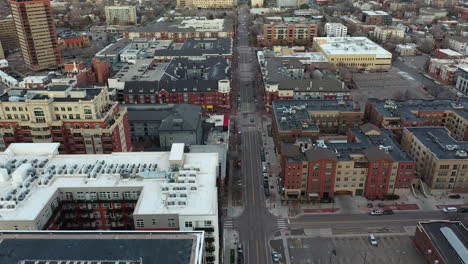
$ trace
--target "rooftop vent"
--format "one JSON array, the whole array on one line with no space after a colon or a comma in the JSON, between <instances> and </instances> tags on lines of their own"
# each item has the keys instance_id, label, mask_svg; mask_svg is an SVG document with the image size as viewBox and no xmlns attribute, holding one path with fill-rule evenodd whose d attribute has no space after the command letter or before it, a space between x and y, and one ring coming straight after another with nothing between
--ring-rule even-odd
<instances>
[{"instance_id":1,"label":"rooftop vent","mask_svg":"<svg viewBox=\"0 0 468 264\"><path fill-rule=\"evenodd\" d=\"M468 156L468 155L467 151L463 150L458 150L455 155L458 157L463 158Z\"/></svg>"}]
</instances>

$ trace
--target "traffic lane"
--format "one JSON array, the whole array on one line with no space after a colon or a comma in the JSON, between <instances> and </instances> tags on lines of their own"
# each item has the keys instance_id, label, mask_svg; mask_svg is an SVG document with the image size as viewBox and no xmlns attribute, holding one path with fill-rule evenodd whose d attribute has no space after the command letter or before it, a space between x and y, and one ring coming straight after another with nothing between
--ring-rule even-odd
<instances>
[{"instance_id":1,"label":"traffic lane","mask_svg":"<svg viewBox=\"0 0 468 264\"><path fill-rule=\"evenodd\" d=\"M398 225L413 225L420 220L450 219L451 216L438 212L395 212L395 214L391 215L372 216L365 214L343 215L338 214L332 215L314 215L316 216L309 215L294 219L290 219L290 223L288 226L295 228L301 227L308 228L331 227L345 227L368 226L381 226L382 224L391 226Z\"/></svg>"}]
</instances>

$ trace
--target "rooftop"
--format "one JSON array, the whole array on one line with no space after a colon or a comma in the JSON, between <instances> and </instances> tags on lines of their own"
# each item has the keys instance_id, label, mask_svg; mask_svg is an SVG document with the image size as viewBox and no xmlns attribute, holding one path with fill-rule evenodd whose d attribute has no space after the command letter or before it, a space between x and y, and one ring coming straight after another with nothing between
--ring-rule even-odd
<instances>
[{"instance_id":1,"label":"rooftop","mask_svg":"<svg viewBox=\"0 0 468 264\"><path fill-rule=\"evenodd\" d=\"M313 39L320 47L323 51L325 53L329 55L349 55L354 54L373 55L377 55L377 58L391 58L392 54L377 44L365 37L318 37Z\"/></svg>"},{"instance_id":2,"label":"rooftop","mask_svg":"<svg viewBox=\"0 0 468 264\"><path fill-rule=\"evenodd\" d=\"M364 11L361 13L363 13L369 16L387 16L390 15L386 12L382 11Z\"/></svg>"},{"instance_id":3,"label":"rooftop","mask_svg":"<svg viewBox=\"0 0 468 264\"><path fill-rule=\"evenodd\" d=\"M161 214L198 215L217 215L217 198L216 183L218 160L218 153L182 153L179 160L169 160L176 154L180 152L178 148L167 152L141 152L86 155L62 155L58 154L59 143L12 143L0 156L0 163L3 167L0 171L0 221L7 221L36 220L43 209L62 188L82 188L88 191L103 188L126 190L141 190L133 215ZM42 228L46 223L40 222L37 227ZM185 196L178 195L183 192Z\"/></svg>"},{"instance_id":4,"label":"rooftop","mask_svg":"<svg viewBox=\"0 0 468 264\"><path fill-rule=\"evenodd\" d=\"M204 234L200 231L186 232L175 231L171 232L143 231L112 232L76 231L72 232L62 231L52 231L48 231L4 232L0 233L0 252L9 254L0 254L0 263L30 264L39 263L57 264L62 263L71 263L65 261L76 261L72 263L89 264L135 264L152 263L156 260L163 263L185 264L200 263L202 256L202 248L198 246L203 243Z\"/></svg>"},{"instance_id":5,"label":"rooftop","mask_svg":"<svg viewBox=\"0 0 468 264\"><path fill-rule=\"evenodd\" d=\"M233 31L233 21L229 19L215 19L211 20L203 19L189 19L187 20L162 21L150 23L143 26L128 29L128 32L222 32Z\"/></svg>"},{"instance_id":6,"label":"rooftop","mask_svg":"<svg viewBox=\"0 0 468 264\"><path fill-rule=\"evenodd\" d=\"M171 80L214 80L231 79L231 67L230 62L225 59L221 57L209 57L202 60L191 59L185 58L176 58L172 59L165 69L164 75L161 79L162 81Z\"/></svg>"},{"instance_id":7,"label":"rooftop","mask_svg":"<svg viewBox=\"0 0 468 264\"><path fill-rule=\"evenodd\" d=\"M118 41L107 46L96 54L95 56L97 57L101 57L116 56L124 50L132 41L131 39L123 38L118 40L116 40Z\"/></svg>"},{"instance_id":8,"label":"rooftop","mask_svg":"<svg viewBox=\"0 0 468 264\"><path fill-rule=\"evenodd\" d=\"M52 100L58 102L76 102L84 100L88 101L92 100L99 95L102 91L102 89L96 88L73 88L67 85L50 85L43 88L17 89L11 89L4 93L0 95L0 102L24 102L38 100Z\"/></svg>"},{"instance_id":9,"label":"rooftop","mask_svg":"<svg viewBox=\"0 0 468 264\"><path fill-rule=\"evenodd\" d=\"M450 131L444 127L406 127L405 129L414 135L414 137L418 140L430 151L440 160L468 160L468 142L464 141L457 141L450 135Z\"/></svg>"},{"instance_id":10,"label":"rooftop","mask_svg":"<svg viewBox=\"0 0 468 264\"><path fill-rule=\"evenodd\" d=\"M273 100L272 106L278 130L283 131L289 131L293 129L300 129L303 131L319 131L319 127L315 124L310 112L316 111L321 112L361 112L356 104L350 100Z\"/></svg>"},{"instance_id":11,"label":"rooftop","mask_svg":"<svg viewBox=\"0 0 468 264\"><path fill-rule=\"evenodd\" d=\"M147 81L159 81L163 76L169 63L153 63L153 59L139 59L134 61L136 63L129 63L120 70L113 78L119 82L138 81L136 80Z\"/></svg>"},{"instance_id":12,"label":"rooftop","mask_svg":"<svg viewBox=\"0 0 468 264\"><path fill-rule=\"evenodd\" d=\"M181 45L178 43L174 43L167 47L167 49L162 49L155 51L154 56L157 57L182 56L192 57L197 56L219 56L232 55L233 41L231 38L189 38Z\"/></svg>"},{"instance_id":13,"label":"rooftop","mask_svg":"<svg viewBox=\"0 0 468 264\"><path fill-rule=\"evenodd\" d=\"M156 94L163 90L167 91L169 93L194 92L210 92L216 90L218 90L219 86L218 80L179 80L171 81L133 81L125 82L124 89L124 94Z\"/></svg>"},{"instance_id":14,"label":"rooftop","mask_svg":"<svg viewBox=\"0 0 468 264\"><path fill-rule=\"evenodd\" d=\"M450 56L464 56L464 55L451 49L440 49L437 51L439 51L446 54Z\"/></svg>"},{"instance_id":15,"label":"rooftop","mask_svg":"<svg viewBox=\"0 0 468 264\"><path fill-rule=\"evenodd\" d=\"M434 221L419 222L417 227L427 234L435 248L444 260L445 263L456 264L463 264L468 263L468 231L462 223L457 221L432 220Z\"/></svg>"}]
</instances>

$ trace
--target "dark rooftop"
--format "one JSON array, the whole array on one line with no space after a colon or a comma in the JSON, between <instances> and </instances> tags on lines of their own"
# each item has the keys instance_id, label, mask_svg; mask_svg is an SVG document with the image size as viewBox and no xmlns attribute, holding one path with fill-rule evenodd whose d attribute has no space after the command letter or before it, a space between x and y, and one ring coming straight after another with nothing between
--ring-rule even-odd
<instances>
[{"instance_id":1,"label":"dark rooftop","mask_svg":"<svg viewBox=\"0 0 468 264\"><path fill-rule=\"evenodd\" d=\"M64 85L51 85L44 88L18 89L11 89L4 93L0 95L0 102L23 102L26 100L44 100L51 99L57 102L77 102L81 100L92 100L102 92L102 90L97 88L83 88L79 89ZM62 97L61 95L54 94L54 96L49 96L46 92L64 92L66 96Z\"/></svg>"},{"instance_id":2,"label":"dark rooftop","mask_svg":"<svg viewBox=\"0 0 468 264\"><path fill-rule=\"evenodd\" d=\"M118 54L132 42L132 40L131 39L123 38L121 39L120 39L116 42L112 44L109 45L95 55L98 57L114 56Z\"/></svg>"},{"instance_id":3,"label":"dark rooftop","mask_svg":"<svg viewBox=\"0 0 468 264\"><path fill-rule=\"evenodd\" d=\"M165 73L161 79L161 81L176 80L212 80L231 79L231 67L227 60L221 57L210 57L203 60L193 60L186 58L178 58L172 59L168 66L165 68Z\"/></svg>"},{"instance_id":4,"label":"dark rooftop","mask_svg":"<svg viewBox=\"0 0 468 264\"><path fill-rule=\"evenodd\" d=\"M218 89L218 80L179 80L177 81L135 81L125 82L124 90L123 94L156 94L163 90L168 91L166 92L170 93L193 92L191 93L207 92L211 93L213 91Z\"/></svg>"},{"instance_id":5,"label":"dark rooftop","mask_svg":"<svg viewBox=\"0 0 468 264\"><path fill-rule=\"evenodd\" d=\"M173 43L166 49L156 50L154 54L155 57L162 56L183 56L191 56L189 57L198 56L206 56L215 55L219 56L228 54L232 54L233 42L231 38L221 38L188 38L181 46Z\"/></svg>"},{"instance_id":6,"label":"dark rooftop","mask_svg":"<svg viewBox=\"0 0 468 264\"><path fill-rule=\"evenodd\" d=\"M418 228L422 228L425 233L429 236L433 245L445 261L445 263L454 264L464 264L468 263L468 231L461 222L457 221L440 221L419 222Z\"/></svg>"},{"instance_id":7,"label":"dark rooftop","mask_svg":"<svg viewBox=\"0 0 468 264\"><path fill-rule=\"evenodd\" d=\"M143 26L130 28L127 32L196 32L200 31L207 32L217 32L221 30L202 30L204 29L198 30L193 27L179 27L184 20L173 20L175 21L163 22L155 22L147 24ZM224 19L223 29L221 31L227 32L228 31L233 31L233 26L234 22L230 19Z\"/></svg>"},{"instance_id":8,"label":"dark rooftop","mask_svg":"<svg viewBox=\"0 0 468 264\"><path fill-rule=\"evenodd\" d=\"M101 263L111 264L122 263L118 261L128 261L123 263L132 263L136 264L153 263L189 264L194 263L200 232L104 232L100 233L94 232L48 232L9 232L0 234L0 263L16 264L23 260L31 260L25 263L36 263L33 261L44 261L67 261L76 260L91 264L95 261L106 261ZM66 263L64 262L48 262L52 263Z\"/></svg>"},{"instance_id":9,"label":"dark rooftop","mask_svg":"<svg viewBox=\"0 0 468 264\"><path fill-rule=\"evenodd\" d=\"M406 127L405 129L411 133L439 159L459 159L468 160L468 141L458 141L450 136L450 132L447 128L443 127Z\"/></svg>"}]
</instances>

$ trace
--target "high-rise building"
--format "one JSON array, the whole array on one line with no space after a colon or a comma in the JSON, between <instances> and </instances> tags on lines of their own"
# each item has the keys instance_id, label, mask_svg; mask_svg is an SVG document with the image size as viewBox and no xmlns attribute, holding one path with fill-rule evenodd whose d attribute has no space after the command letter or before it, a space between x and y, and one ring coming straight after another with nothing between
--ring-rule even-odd
<instances>
[{"instance_id":1,"label":"high-rise building","mask_svg":"<svg viewBox=\"0 0 468 264\"><path fill-rule=\"evenodd\" d=\"M2 45L3 49L3 50L7 52L16 48L18 48L19 44L15 28L15 25L12 17L6 17L8 18L4 18L0 19L0 41Z\"/></svg>"},{"instance_id":2,"label":"high-rise building","mask_svg":"<svg viewBox=\"0 0 468 264\"><path fill-rule=\"evenodd\" d=\"M58 46L58 42L55 27L53 21L53 16L50 4L50 0L9 0L11 10L17 33L24 62L28 67L34 70L44 69L52 65L60 64L62 60Z\"/></svg>"},{"instance_id":3,"label":"high-rise building","mask_svg":"<svg viewBox=\"0 0 468 264\"><path fill-rule=\"evenodd\" d=\"M326 23L325 26L324 30L327 37L346 37L347 35L347 27L344 25L340 23Z\"/></svg>"}]
</instances>

